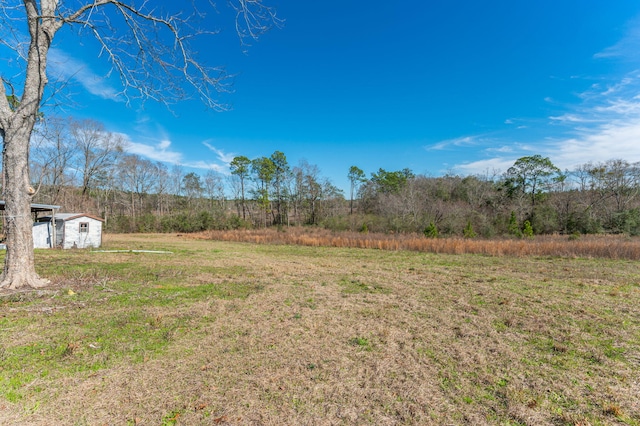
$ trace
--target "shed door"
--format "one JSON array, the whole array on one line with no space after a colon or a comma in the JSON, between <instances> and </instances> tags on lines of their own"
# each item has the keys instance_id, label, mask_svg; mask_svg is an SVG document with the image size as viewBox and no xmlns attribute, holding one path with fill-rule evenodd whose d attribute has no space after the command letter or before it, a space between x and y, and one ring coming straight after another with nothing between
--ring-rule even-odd
<instances>
[{"instance_id":1,"label":"shed door","mask_svg":"<svg viewBox=\"0 0 640 426\"><path fill-rule=\"evenodd\" d=\"M56 220L56 246L62 246L64 242L64 220Z\"/></svg>"}]
</instances>

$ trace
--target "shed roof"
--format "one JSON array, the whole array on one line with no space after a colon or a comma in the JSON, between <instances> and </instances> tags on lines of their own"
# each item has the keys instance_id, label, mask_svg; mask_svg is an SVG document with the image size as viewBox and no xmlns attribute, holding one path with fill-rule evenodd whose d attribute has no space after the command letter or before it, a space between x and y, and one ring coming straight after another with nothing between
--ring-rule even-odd
<instances>
[{"instance_id":1,"label":"shed roof","mask_svg":"<svg viewBox=\"0 0 640 426\"><path fill-rule=\"evenodd\" d=\"M43 204L33 203L31 205L31 211L34 212L51 211L60 209L60 206ZM0 201L0 209L1 211L5 210L5 201L1 200Z\"/></svg>"},{"instance_id":2,"label":"shed roof","mask_svg":"<svg viewBox=\"0 0 640 426\"><path fill-rule=\"evenodd\" d=\"M78 218L85 217L103 222L104 222L104 219L92 215L81 213L60 213L55 215L57 221L58 220L69 221ZM43 216L38 220L45 221L50 221L52 216Z\"/></svg>"}]
</instances>

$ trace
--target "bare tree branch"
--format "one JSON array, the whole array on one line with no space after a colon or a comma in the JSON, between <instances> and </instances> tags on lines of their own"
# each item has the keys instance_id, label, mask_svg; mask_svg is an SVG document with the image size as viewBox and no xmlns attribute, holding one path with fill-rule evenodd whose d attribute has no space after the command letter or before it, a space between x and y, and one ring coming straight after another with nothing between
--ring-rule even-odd
<instances>
[{"instance_id":1,"label":"bare tree branch","mask_svg":"<svg viewBox=\"0 0 640 426\"><path fill-rule=\"evenodd\" d=\"M141 4L123 0L108 0L78 1L24 0L24 9L18 6L0 5L0 43L16 52L22 62L28 61L27 50L29 36L19 31L24 22L24 11L29 10L29 22L46 22L53 28L44 30L51 38L60 25L75 29L80 37L92 36L99 45L98 55L106 59L112 67L106 77L117 75L120 80L121 88L115 97L122 97L126 102L152 100L169 105L181 100L199 98L207 106L215 110L223 110L228 107L218 100L219 93L231 92L231 78L223 67L207 65L201 61L192 45L195 40L217 34L217 30L197 27L209 13L217 13L213 2L193 2L192 13L162 11L158 5L144 0ZM280 27L283 22L270 7L264 5L262 0L228 0L235 14L235 28L242 45L247 46L249 39L256 39L273 26ZM36 27L30 26L31 37Z\"/></svg>"},{"instance_id":2,"label":"bare tree branch","mask_svg":"<svg viewBox=\"0 0 640 426\"><path fill-rule=\"evenodd\" d=\"M225 105L217 101L216 94L229 90L229 79L223 68L202 64L191 42L197 37L216 33L198 28L192 23L206 16L192 0L193 14L185 17L182 12L161 11L155 3L144 0L14 0L0 0L0 49L10 48L16 54L18 61L7 61L8 69L17 71L14 76L0 75L0 134L3 144L3 168L7 249L4 271L0 277L0 288L39 287L47 284L35 272L30 204L33 190L30 186L28 166L30 140L45 94L45 88L48 83L47 62L54 37L63 26L75 29L80 36L92 35L98 45L98 56L103 56L113 68L107 78L114 73L119 77L122 87L119 95L127 101L152 99L168 105L176 101L198 97L213 110L225 109ZM241 39L258 37L272 25L281 25L274 11L263 4L261 0L230 0L236 14L236 30ZM12 90L11 101L7 96L8 88ZM169 2L168 7L184 8ZM14 94L13 87L18 87L21 93ZM207 4L215 11L210 0ZM70 72L63 75L68 79Z\"/></svg>"},{"instance_id":3,"label":"bare tree branch","mask_svg":"<svg viewBox=\"0 0 640 426\"><path fill-rule=\"evenodd\" d=\"M134 99L151 99L168 105L179 100L198 97L209 107L215 110L227 109L217 99L217 93L230 91L230 79L223 68L204 65L197 57L197 53L192 49L191 41L198 37L212 35L218 32L194 27L191 23L206 14L194 7L194 13L190 15L164 13L148 8L148 2L136 7L119 0L99 0L78 10L74 13L62 18L65 23L78 24L81 32L89 31L100 44L101 52L111 64L115 73L120 77L122 88L121 94L129 102ZM272 25L281 25L272 9L255 0L239 0L232 4L236 13L236 29L242 41L248 36L255 38L262 34Z\"/></svg>"}]
</instances>

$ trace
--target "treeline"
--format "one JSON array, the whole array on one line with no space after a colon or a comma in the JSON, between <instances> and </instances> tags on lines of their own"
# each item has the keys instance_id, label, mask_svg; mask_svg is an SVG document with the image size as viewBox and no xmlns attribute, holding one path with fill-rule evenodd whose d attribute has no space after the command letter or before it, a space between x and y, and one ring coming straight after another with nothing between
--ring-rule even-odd
<instances>
[{"instance_id":1,"label":"treeline","mask_svg":"<svg viewBox=\"0 0 640 426\"><path fill-rule=\"evenodd\" d=\"M351 183L347 197L326 178L322 176L318 167L305 161L294 166L289 164L284 152L276 151L268 156L251 159L239 155L231 161L229 173L223 174L210 170L203 174L187 172L180 166L171 167L128 153L125 143L119 135L108 132L99 122L68 119L47 119L47 125L40 128L32 143L31 174L37 193L33 202L60 205L63 211L91 213L106 219L106 229L112 232L189 232L213 229L259 228L310 225L335 230L354 230L364 232L422 233L428 237L459 235L467 237L515 236L520 237L553 233L572 234L611 233L640 234L640 164L618 159L580 165L573 170L560 171L549 159L537 155L520 158L507 172L468 176L448 175L436 177L415 174L410 170L389 171L382 169L368 175L355 165L345 172Z\"/></svg>"},{"instance_id":2,"label":"treeline","mask_svg":"<svg viewBox=\"0 0 640 426\"><path fill-rule=\"evenodd\" d=\"M585 234L606 233L640 235L640 163L630 163L624 160L614 159L598 163L586 163L571 170L561 171L549 159L535 155L520 158L504 174L466 176L448 175L440 177L415 176L410 170L391 172L381 169L366 179L360 170L352 167L350 174L352 190L359 194L361 209L366 215L362 226L369 230L385 232L424 232L426 236L450 235L494 237L506 235L524 237L540 234Z\"/></svg>"},{"instance_id":3,"label":"treeline","mask_svg":"<svg viewBox=\"0 0 640 426\"><path fill-rule=\"evenodd\" d=\"M49 118L33 138L30 158L32 185L37 191L33 202L60 205L62 211L91 213L105 219L107 231L114 232L192 232L209 229L255 228L276 225L284 226L319 225L328 217L340 214L345 201L342 193L323 176L317 166L301 161L297 166L290 166L284 154L279 151L268 157L244 161L244 157L235 158L230 173L224 174L211 170L203 174L188 172L181 166L168 167L162 162L152 161L127 152L126 143L120 135L107 131L101 123L92 120L56 119Z\"/></svg>"}]
</instances>

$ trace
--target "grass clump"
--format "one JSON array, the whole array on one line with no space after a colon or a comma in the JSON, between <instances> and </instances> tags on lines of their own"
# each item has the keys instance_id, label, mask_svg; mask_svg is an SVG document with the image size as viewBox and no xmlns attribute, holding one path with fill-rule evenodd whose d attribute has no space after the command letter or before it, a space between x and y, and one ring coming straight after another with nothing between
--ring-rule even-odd
<instances>
[{"instance_id":1,"label":"grass clump","mask_svg":"<svg viewBox=\"0 0 640 426\"><path fill-rule=\"evenodd\" d=\"M374 293L387 293L390 292L379 284L371 282L365 282L359 279L355 278L350 278L346 277L341 279L339 283L342 288L342 292L345 294Z\"/></svg>"},{"instance_id":2,"label":"grass clump","mask_svg":"<svg viewBox=\"0 0 640 426\"><path fill-rule=\"evenodd\" d=\"M370 341L366 338L362 337L354 337L350 339L349 340L349 344L353 346L355 346L361 349L369 351L372 350L372 346Z\"/></svg>"}]
</instances>

